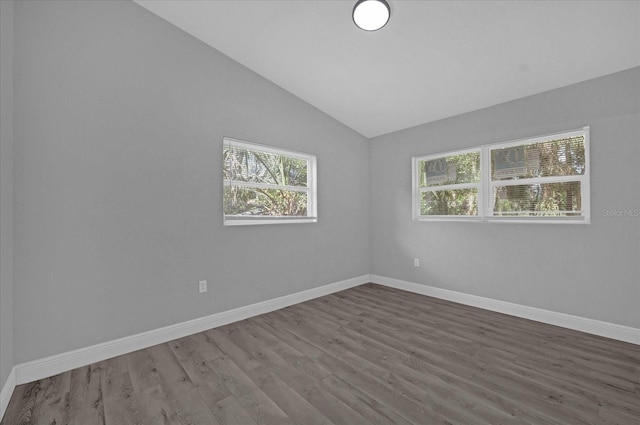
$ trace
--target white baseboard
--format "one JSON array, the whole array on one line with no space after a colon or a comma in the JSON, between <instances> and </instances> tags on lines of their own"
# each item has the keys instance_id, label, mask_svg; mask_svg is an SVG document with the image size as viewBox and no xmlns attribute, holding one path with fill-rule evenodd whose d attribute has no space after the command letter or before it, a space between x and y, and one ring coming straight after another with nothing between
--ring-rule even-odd
<instances>
[{"instance_id":1,"label":"white baseboard","mask_svg":"<svg viewBox=\"0 0 640 425\"><path fill-rule=\"evenodd\" d=\"M334 283L265 301L200 318L150 331L87 347L21 364L15 366L14 386L38 380L80 367L186 336L262 314L370 282L370 274Z\"/></svg>"},{"instance_id":2,"label":"white baseboard","mask_svg":"<svg viewBox=\"0 0 640 425\"><path fill-rule=\"evenodd\" d=\"M532 320L609 338L617 340L640 345L640 329L556 312L482 297L395 279L371 274L371 282L386 286L446 300Z\"/></svg>"},{"instance_id":3,"label":"white baseboard","mask_svg":"<svg viewBox=\"0 0 640 425\"><path fill-rule=\"evenodd\" d=\"M14 366L11 371L0 393L0 422L3 417L9 403L14 390L16 386L16 370Z\"/></svg>"},{"instance_id":4,"label":"white baseboard","mask_svg":"<svg viewBox=\"0 0 640 425\"><path fill-rule=\"evenodd\" d=\"M371 282L394 288L520 317L640 345L640 329L570 315L467 294L376 275L364 275L338 282L200 318L150 331L83 348L14 366L0 393L0 419L4 413L16 385L38 380L80 367L203 331L269 312Z\"/></svg>"}]
</instances>

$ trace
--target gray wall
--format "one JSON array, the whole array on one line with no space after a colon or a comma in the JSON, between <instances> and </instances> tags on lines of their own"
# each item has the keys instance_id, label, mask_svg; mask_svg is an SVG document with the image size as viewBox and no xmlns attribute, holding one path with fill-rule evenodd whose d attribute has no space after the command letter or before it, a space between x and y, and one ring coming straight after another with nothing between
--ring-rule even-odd
<instances>
[{"instance_id":1,"label":"gray wall","mask_svg":"<svg viewBox=\"0 0 640 425\"><path fill-rule=\"evenodd\" d=\"M0 1L0 390L4 385L13 366L13 216L13 2Z\"/></svg>"},{"instance_id":2,"label":"gray wall","mask_svg":"<svg viewBox=\"0 0 640 425\"><path fill-rule=\"evenodd\" d=\"M630 70L440 121L375 138L371 142L372 273L384 276L514 303L640 328L640 217L605 217L603 210L640 210L640 150L640 67ZM460 222L411 222L411 157L579 128L586 125L591 126L591 195L592 225L507 224ZM413 257L421 258L421 268L413 268Z\"/></svg>"},{"instance_id":3,"label":"gray wall","mask_svg":"<svg viewBox=\"0 0 640 425\"><path fill-rule=\"evenodd\" d=\"M630 326L639 326L639 218L602 216L602 209L640 209L638 189L640 68L385 136L368 140L131 2L46 2L15 3L14 40L11 44L10 4L2 1L2 168L1 340L0 383L4 383L12 365L370 273ZM586 226L411 222L410 157L419 155L583 127L592 126L592 225ZM319 169L319 224L222 227L220 151L223 135L317 154ZM209 293L197 294L197 281L208 279ZM423 260L420 269L413 268L413 257Z\"/></svg>"},{"instance_id":4,"label":"gray wall","mask_svg":"<svg viewBox=\"0 0 640 425\"><path fill-rule=\"evenodd\" d=\"M365 138L130 1L50 2L22 2L15 4L15 189L15 364L36 359L366 274L370 270L368 202L368 144ZM223 135L317 154L319 170L319 223L310 224L222 227L222 141ZM209 293L198 294L198 280L209 281Z\"/></svg>"}]
</instances>

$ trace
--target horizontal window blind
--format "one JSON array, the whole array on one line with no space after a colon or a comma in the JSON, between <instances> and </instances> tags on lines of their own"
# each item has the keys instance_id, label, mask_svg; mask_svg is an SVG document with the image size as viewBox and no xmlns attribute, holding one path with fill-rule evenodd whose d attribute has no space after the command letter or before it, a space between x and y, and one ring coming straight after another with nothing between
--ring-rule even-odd
<instances>
[{"instance_id":1,"label":"horizontal window blind","mask_svg":"<svg viewBox=\"0 0 640 425\"><path fill-rule=\"evenodd\" d=\"M491 178L489 191L491 196L489 216L500 217L560 217L579 218L583 217L583 192L587 185L587 157L586 132L582 131L527 141L523 143L494 145L488 148L491 161Z\"/></svg>"}]
</instances>

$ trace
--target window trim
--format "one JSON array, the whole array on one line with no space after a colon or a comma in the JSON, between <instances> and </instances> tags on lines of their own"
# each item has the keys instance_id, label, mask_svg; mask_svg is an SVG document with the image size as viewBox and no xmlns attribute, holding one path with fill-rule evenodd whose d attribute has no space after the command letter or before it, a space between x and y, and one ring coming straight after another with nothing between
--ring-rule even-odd
<instances>
[{"instance_id":1,"label":"window trim","mask_svg":"<svg viewBox=\"0 0 640 425\"><path fill-rule=\"evenodd\" d=\"M223 178L223 195L226 186L230 186L234 183L241 183L241 185L246 187L279 189L303 192L307 193L307 216L289 216L229 215L224 212L224 199L222 204L223 222L224 226L300 223L314 223L318 221L317 212L317 158L315 155L287 149L241 140L229 137L223 137L223 152L226 145L257 151L265 153L299 159L303 160L307 162L307 186L298 186L276 185L265 183L244 182L240 181L233 181Z\"/></svg>"},{"instance_id":2,"label":"window trim","mask_svg":"<svg viewBox=\"0 0 640 425\"><path fill-rule=\"evenodd\" d=\"M590 176L591 172L590 155L590 127L586 126L580 129L496 143L482 145L477 147L412 157L412 215L413 221L463 221L505 223L541 223L590 224L591 215ZM419 186L419 171L418 166L420 161L458 155L480 151L480 171L481 179L478 190L478 216L448 216L438 215L428 216L420 215L420 194L424 191ZM584 174L568 176L552 176L513 180L491 180L491 154L492 150L537 143L553 140L570 138L584 136L585 162L585 169ZM576 181L580 182L582 210L580 216L561 217L557 216L499 216L493 215L492 200L494 186L505 186L529 184L567 182ZM476 183L466 184L437 186L452 189Z\"/></svg>"}]
</instances>

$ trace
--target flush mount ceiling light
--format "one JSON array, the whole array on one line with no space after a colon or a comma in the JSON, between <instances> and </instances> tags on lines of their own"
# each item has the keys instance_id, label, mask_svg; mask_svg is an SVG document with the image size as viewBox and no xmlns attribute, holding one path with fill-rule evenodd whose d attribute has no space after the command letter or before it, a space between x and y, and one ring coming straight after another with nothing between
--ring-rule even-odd
<instances>
[{"instance_id":1,"label":"flush mount ceiling light","mask_svg":"<svg viewBox=\"0 0 640 425\"><path fill-rule=\"evenodd\" d=\"M390 8L386 0L358 0L353 9L353 20L356 25L363 30L370 31L375 31L385 26L389 19L390 15Z\"/></svg>"}]
</instances>

